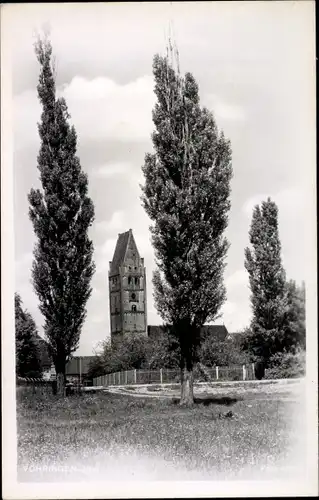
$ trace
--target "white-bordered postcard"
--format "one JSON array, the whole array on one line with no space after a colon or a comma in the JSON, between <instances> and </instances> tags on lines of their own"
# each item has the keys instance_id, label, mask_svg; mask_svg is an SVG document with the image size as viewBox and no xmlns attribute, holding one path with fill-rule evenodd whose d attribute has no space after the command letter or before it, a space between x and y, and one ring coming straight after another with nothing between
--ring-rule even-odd
<instances>
[{"instance_id":1,"label":"white-bordered postcard","mask_svg":"<svg viewBox=\"0 0 319 500\"><path fill-rule=\"evenodd\" d=\"M1 5L1 111L2 429L3 499L8 499L314 496L318 493L316 188L315 5L313 1L174 2L34 3Z\"/></svg>"}]
</instances>

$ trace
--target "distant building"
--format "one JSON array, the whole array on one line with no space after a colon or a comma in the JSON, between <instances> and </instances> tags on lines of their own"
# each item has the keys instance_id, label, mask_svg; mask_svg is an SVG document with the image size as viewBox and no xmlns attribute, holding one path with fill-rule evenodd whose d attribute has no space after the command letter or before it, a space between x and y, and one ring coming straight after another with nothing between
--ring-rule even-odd
<instances>
[{"instance_id":1,"label":"distant building","mask_svg":"<svg viewBox=\"0 0 319 500\"><path fill-rule=\"evenodd\" d=\"M74 356L67 362L66 366L66 370L65 374L68 381L81 382L86 378L88 374L91 361L95 359L95 356ZM56 380L56 372L53 362L50 367L44 371L43 376L44 380Z\"/></svg>"},{"instance_id":2,"label":"distant building","mask_svg":"<svg viewBox=\"0 0 319 500\"><path fill-rule=\"evenodd\" d=\"M114 254L113 259L109 264L109 294L110 306L111 340L133 334L147 336L147 313L146 290L146 271L144 265L144 259L140 257L133 235L131 228L129 231L119 234Z\"/></svg>"},{"instance_id":3,"label":"distant building","mask_svg":"<svg viewBox=\"0 0 319 500\"><path fill-rule=\"evenodd\" d=\"M71 380L78 381L82 381L88 374L91 361L95 359L95 356L73 356L66 365L66 378L71 381Z\"/></svg>"},{"instance_id":4,"label":"distant building","mask_svg":"<svg viewBox=\"0 0 319 500\"><path fill-rule=\"evenodd\" d=\"M202 338L207 338L207 337L222 341L226 340L228 333L227 328L223 325L204 325L201 329L201 334ZM148 337L153 338L153 339L157 338L161 335L166 331L165 327L160 325L148 325Z\"/></svg>"},{"instance_id":5,"label":"distant building","mask_svg":"<svg viewBox=\"0 0 319 500\"><path fill-rule=\"evenodd\" d=\"M201 329L201 334L203 338L213 338L216 340L223 341L227 338L229 334L227 329L225 325L204 325Z\"/></svg>"}]
</instances>

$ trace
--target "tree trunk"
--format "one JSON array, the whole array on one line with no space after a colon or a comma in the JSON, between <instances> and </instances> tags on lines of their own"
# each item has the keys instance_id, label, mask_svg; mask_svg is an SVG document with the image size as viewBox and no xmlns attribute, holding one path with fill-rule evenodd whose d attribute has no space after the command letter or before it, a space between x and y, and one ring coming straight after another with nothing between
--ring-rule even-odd
<instances>
[{"instance_id":1,"label":"tree trunk","mask_svg":"<svg viewBox=\"0 0 319 500\"><path fill-rule=\"evenodd\" d=\"M180 406L190 406L194 404L194 391L193 393L194 375L193 370L195 362L197 358L196 353L196 348L198 341L198 334L199 330L189 324L184 326L180 331L181 363L180 361L181 375L181 391Z\"/></svg>"},{"instance_id":2,"label":"tree trunk","mask_svg":"<svg viewBox=\"0 0 319 500\"><path fill-rule=\"evenodd\" d=\"M181 370L181 391L180 406L189 406L193 405L194 401L193 384L194 377L193 376L193 367L185 363L185 366Z\"/></svg>"},{"instance_id":3,"label":"tree trunk","mask_svg":"<svg viewBox=\"0 0 319 500\"><path fill-rule=\"evenodd\" d=\"M65 397L65 377L64 373L59 372L56 376L57 380L57 396L60 397Z\"/></svg>"}]
</instances>

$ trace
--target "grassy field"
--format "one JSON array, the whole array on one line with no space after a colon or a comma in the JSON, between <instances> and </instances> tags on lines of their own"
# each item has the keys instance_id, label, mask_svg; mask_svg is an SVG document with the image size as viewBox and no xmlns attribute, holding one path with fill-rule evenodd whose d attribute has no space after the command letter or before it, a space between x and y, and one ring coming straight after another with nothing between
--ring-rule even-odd
<instances>
[{"instance_id":1,"label":"grassy field","mask_svg":"<svg viewBox=\"0 0 319 500\"><path fill-rule=\"evenodd\" d=\"M57 400L48 394L36 393L20 390L17 395L18 448L18 477L19 481L107 480L134 480L227 479L267 478L286 478L300 472L300 449L304 440L300 429L303 418L302 382L287 384L285 390L278 390L279 384L256 384L243 390L241 385L231 385L197 392L196 403L193 408L181 408L174 398L159 399L101 392Z\"/></svg>"}]
</instances>

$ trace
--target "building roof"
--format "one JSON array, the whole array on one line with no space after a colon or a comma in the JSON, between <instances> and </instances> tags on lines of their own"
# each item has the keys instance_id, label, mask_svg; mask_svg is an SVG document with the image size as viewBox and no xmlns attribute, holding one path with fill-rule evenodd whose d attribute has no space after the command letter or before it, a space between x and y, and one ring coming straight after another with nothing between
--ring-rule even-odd
<instances>
[{"instance_id":1,"label":"building roof","mask_svg":"<svg viewBox=\"0 0 319 500\"><path fill-rule=\"evenodd\" d=\"M119 234L117 242L112 261L110 262L110 266L109 275L117 275L119 272L119 268L124 262L127 252L128 248L131 248L139 257L139 253L137 247L133 234L132 229L129 229L128 231Z\"/></svg>"},{"instance_id":2,"label":"building roof","mask_svg":"<svg viewBox=\"0 0 319 500\"><path fill-rule=\"evenodd\" d=\"M222 341L225 340L228 335L227 328L223 325L204 325L201 329L201 337L206 338L209 336L214 337L214 338ZM148 325L148 337L155 338L160 335L164 333L168 329L161 325Z\"/></svg>"},{"instance_id":3,"label":"building roof","mask_svg":"<svg viewBox=\"0 0 319 500\"><path fill-rule=\"evenodd\" d=\"M148 325L147 329L148 337L153 338L155 338L159 336L164 333L168 329L161 325Z\"/></svg>"},{"instance_id":4,"label":"building roof","mask_svg":"<svg viewBox=\"0 0 319 500\"><path fill-rule=\"evenodd\" d=\"M225 325L204 325L201 330L201 335L205 338L210 337L214 337L214 338L222 341L226 339L228 335L228 331Z\"/></svg>"},{"instance_id":5,"label":"building roof","mask_svg":"<svg viewBox=\"0 0 319 500\"><path fill-rule=\"evenodd\" d=\"M80 373L83 375L87 374L89 370L90 364L96 357L97 356L73 356L66 365L66 376L76 375L80 375Z\"/></svg>"},{"instance_id":6,"label":"building roof","mask_svg":"<svg viewBox=\"0 0 319 500\"><path fill-rule=\"evenodd\" d=\"M119 234L114 254L112 261L111 271L114 272L118 272L118 269L124 260L127 247L129 241L129 237L130 233L129 231Z\"/></svg>"},{"instance_id":7,"label":"building roof","mask_svg":"<svg viewBox=\"0 0 319 500\"><path fill-rule=\"evenodd\" d=\"M122 233L119 234L115 250L111 264L110 270L110 274L118 274L118 270L119 268L122 264L124 260L127 247L129 242L130 236L132 234L132 230L130 229L129 231Z\"/></svg>"}]
</instances>

